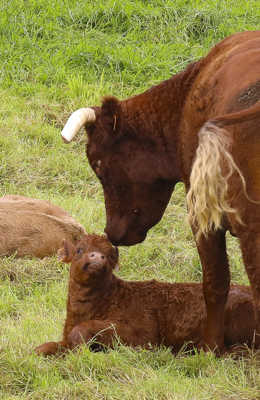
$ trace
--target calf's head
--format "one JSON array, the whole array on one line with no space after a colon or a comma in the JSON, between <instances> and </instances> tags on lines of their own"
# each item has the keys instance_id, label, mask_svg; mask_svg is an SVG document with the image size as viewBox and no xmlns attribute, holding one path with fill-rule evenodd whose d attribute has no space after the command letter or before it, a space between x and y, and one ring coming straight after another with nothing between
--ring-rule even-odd
<instances>
[{"instance_id":1,"label":"calf's head","mask_svg":"<svg viewBox=\"0 0 260 400\"><path fill-rule=\"evenodd\" d=\"M127 112L123 110L122 103L114 98L105 98L101 107L95 107L76 111L70 118L64 128L62 134L65 141L70 141L77 132L81 126L85 126L88 134L87 156L92 168L103 186L105 201L107 220L105 231L110 241L115 245L132 245L140 242L145 239L147 231L160 220L168 203L176 181L169 172L169 165L167 152L165 152L165 143L163 147L149 134L152 124L147 127L127 117ZM81 112L82 119L78 118ZM170 171L174 170L171 164ZM149 119L149 112L146 117Z\"/></svg>"},{"instance_id":2,"label":"calf's head","mask_svg":"<svg viewBox=\"0 0 260 400\"><path fill-rule=\"evenodd\" d=\"M105 280L110 278L114 269L116 269L118 265L118 250L107 240L106 236L100 236L92 234L94 235L85 235L82 240L75 245L71 242L64 240L63 244L63 248L58 251L58 256L62 262L71 263L70 275L73 280L83 285L92 284L96 282L98 284L102 284Z\"/></svg>"}]
</instances>

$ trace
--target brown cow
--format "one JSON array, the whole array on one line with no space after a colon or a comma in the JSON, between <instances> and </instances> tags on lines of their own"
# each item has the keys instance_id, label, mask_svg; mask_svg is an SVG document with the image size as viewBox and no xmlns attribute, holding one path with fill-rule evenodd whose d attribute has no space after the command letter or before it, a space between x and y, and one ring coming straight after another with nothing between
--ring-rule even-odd
<instances>
[{"instance_id":1,"label":"brown cow","mask_svg":"<svg viewBox=\"0 0 260 400\"><path fill-rule=\"evenodd\" d=\"M29 198L23 196L13 195L8 195L0 199L0 256L9 256L14 254L18 257L31 256L42 258L46 256L54 255L61 246L64 238L75 241L79 240L86 232L83 227L78 223L63 209L44 200Z\"/></svg>"},{"instance_id":2,"label":"brown cow","mask_svg":"<svg viewBox=\"0 0 260 400\"><path fill-rule=\"evenodd\" d=\"M194 233L203 269L203 288L207 310L207 321L201 345L206 345L213 349L216 345L220 352L224 347L224 311L230 284L230 275L226 249L225 232L229 231L239 239L246 269L252 288L256 312L257 330L256 343L260 346L260 130L260 30L234 34L215 46L207 56L190 65L182 72L141 94L122 101L112 97L104 99L102 106L78 110L71 116L62 133L64 141L70 141L81 126L86 126L88 135L87 156L92 167L103 185L107 217L106 232L114 245L132 245L145 239L147 231L161 219L176 183L181 180L185 185L192 229Z\"/></svg>"},{"instance_id":3,"label":"brown cow","mask_svg":"<svg viewBox=\"0 0 260 400\"><path fill-rule=\"evenodd\" d=\"M164 283L153 280L147 281L125 281L113 275L113 270L118 262L118 252L104 236L87 235L76 246L66 241L60 255L64 262L71 263L68 298L67 303L67 316L64 329L62 342L48 342L36 348L38 354L50 355L73 348L83 342L87 342L94 338L100 343L111 346L116 335L125 345L138 346L154 346L162 344L172 347L173 352L178 352L185 343L196 344L201 340L202 328L206 318L206 312L202 289L202 285L197 283ZM249 287L234 285L230 291L225 314L225 342L227 346L239 343L251 345L254 333L254 315L251 292Z\"/></svg>"}]
</instances>

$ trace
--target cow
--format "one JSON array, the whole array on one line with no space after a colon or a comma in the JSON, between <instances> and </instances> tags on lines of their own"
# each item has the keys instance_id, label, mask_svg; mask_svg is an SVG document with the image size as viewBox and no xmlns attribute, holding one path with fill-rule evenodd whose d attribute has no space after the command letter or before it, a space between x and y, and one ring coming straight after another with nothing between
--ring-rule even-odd
<instances>
[{"instance_id":1,"label":"cow","mask_svg":"<svg viewBox=\"0 0 260 400\"><path fill-rule=\"evenodd\" d=\"M90 342L93 349L101 345L112 347L118 337L123 344L135 347L140 346L148 348L161 345L170 346L173 353L179 352L185 345L187 349L199 342L202 334L202 327L206 318L205 302L203 296L201 283L167 283L154 280L144 281L126 281L121 279L114 274L114 270L119 264L117 248L113 247L104 235L87 234L82 240L75 245L65 239L63 248L58 252L61 260L66 263L71 263L67 304L67 313L62 340L58 342L48 342L35 348L36 354L53 355L77 347L81 344ZM235 285L231 287L225 312L225 345L230 346L240 344L253 345L255 323L252 296L249 287Z\"/></svg>"},{"instance_id":2,"label":"cow","mask_svg":"<svg viewBox=\"0 0 260 400\"><path fill-rule=\"evenodd\" d=\"M18 195L6 195L0 199L0 256L9 256L14 255L17 257L35 257L42 258L56 254L61 245L64 238L71 240L75 242L79 240L86 233L84 227L77 222L63 209L45 200L36 199Z\"/></svg>"},{"instance_id":3,"label":"cow","mask_svg":"<svg viewBox=\"0 0 260 400\"><path fill-rule=\"evenodd\" d=\"M260 31L247 31L230 36L220 42L204 57L188 66L181 72L140 94L121 101L114 97L105 97L101 106L88 107L75 111L69 119L62 132L63 140L69 143L82 126L86 128L88 137L87 152L89 163L103 186L107 219L105 231L114 245L133 245L144 240L149 229L161 219L176 184L179 180L185 185L189 218L203 269L203 289L207 312L207 320L200 348L215 350L220 353L224 350L224 311L230 285L230 276L225 235L227 230L239 240L245 266L253 293L256 317L256 346L260 347L260 138Z\"/></svg>"}]
</instances>

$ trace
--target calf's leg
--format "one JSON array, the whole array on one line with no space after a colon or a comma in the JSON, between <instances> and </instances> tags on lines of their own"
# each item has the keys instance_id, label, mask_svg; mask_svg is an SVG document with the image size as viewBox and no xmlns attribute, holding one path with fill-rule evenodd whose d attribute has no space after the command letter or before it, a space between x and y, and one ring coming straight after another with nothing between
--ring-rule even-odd
<instances>
[{"instance_id":1,"label":"calf's leg","mask_svg":"<svg viewBox=\"0 0 260 400\"><path fill-rule=\"evenodd\" d=\"M91 343L91 349L99 349L99 345L109 347L113 347L114 340L118 338L123 344L134 347L139 346L150 348L150 345L158 345L162 343L157 331L157 325L150 321L148 325L140 326L140 321L133 321L129 319L127 323L115 322L108 320L89 320L74 327L68 335L68 345L72 348L83 343L87 343L93 340L93 346Z\"/></svg>"},{"instance_id":2,"label":"calf's leg","mask_svg":"<svg viewBox=\"0 0 260 400\"><path fill-rule=\"evenodd\" d=\"M116 332L115 327L111 321L89 320L91 321L84 322L74 327L69 334L67 339L69 347L73 348L81 344L90 342L92 340L97 342L106 346L112 346L113 340L116 336Z\"/></svg>"},{"instance_id":3,"label":"calf's leg","mask_svg":"<svg viewBox=\"0 0 260 400\"><path fill-rule=\"evenodd\" d=\"M67 349L67 348L63 342L47 342L35 348L35 352L39 355L45 355L43 356L54 355L60 353L60 354L66 351Z\"/></svg>"}]
</instances>

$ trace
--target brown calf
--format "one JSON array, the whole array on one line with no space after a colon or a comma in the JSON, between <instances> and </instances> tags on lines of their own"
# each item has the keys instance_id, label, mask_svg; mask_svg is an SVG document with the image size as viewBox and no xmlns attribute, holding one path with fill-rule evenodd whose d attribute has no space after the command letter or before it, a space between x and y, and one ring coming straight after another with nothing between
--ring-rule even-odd
<instances>
[{"instance_id":1,"label":"brown calf","mask_svg":"<svg viewBox=\"0 0 260 400\"><path fill-rule=\"evenodd\" d=\"M44 200L34 199L16 195L10 195L0 198L0 256L8 256L14 254L18 257L33 256L41 258L55 254L62 244L62 240L65 238L69 240L76 241L80 239L85 233L84 228L78 223L63 209Z\"/></svg>"},{"instance_id":2,"label":"brown calf","mask_svg":"<svg viewBox=\"0 0 260 400\"><path fill-rule=\"evenodd\" d=\"M109 346L113 346L113 340L117 335L124 344L132 346L153 346L162 344L172 347L173 352L177 352L185 343L190 342L196 345L201 339L203 325L206 318L206 312L203 296L202 285L197 283L164 283L153 280L147 281L125 281L113 275L113 270L118 262L118 252L104 236L87 235L75 246L68 241L64 241L64 247L60 252L60 257L64 262L71 263L68 298L67 303L67 316L64 328L62 342L48 342L36 348L38 354L50 355L73 348L94 338L100 343ZM225 314L225 341L226 345L241 343L252 344L255 325L252 298L249 287L235 285L231 288Z\"/></svg>"}]
</instances>

